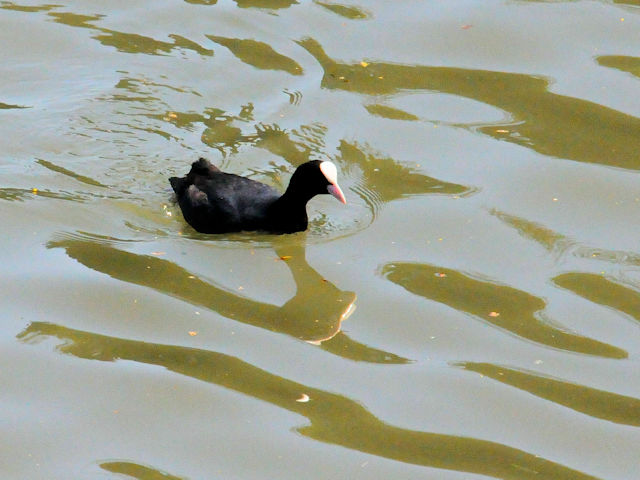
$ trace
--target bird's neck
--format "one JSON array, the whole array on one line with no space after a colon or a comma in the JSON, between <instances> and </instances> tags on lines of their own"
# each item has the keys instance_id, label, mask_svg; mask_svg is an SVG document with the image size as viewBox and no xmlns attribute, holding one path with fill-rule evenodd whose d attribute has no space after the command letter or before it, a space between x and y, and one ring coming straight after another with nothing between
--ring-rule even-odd
<instances>
[{"instance_id":1,"label":"bird's neck","mask_svg":"<svg viewBox=\"0 0 640 480\"><path fill-rule=\"evenodd\" d=\"M283 203L300 206L301 208L305 208L309 200L315 196L315 193L311 193L311 190L304 185L300 178L296 178L296 174L295 172L286 190L280 199Z\"/></svg>"},{"instance_id":2,"label":"bird's neck","mask_svg":"<svg viewBox=\"0 0 640 480\"><path fill-rule=\"evenodd\" d=\"M310 198L293 194L288 190L270 207L269 216L274 225L283 225L283 232L288 233L298 231L306 230L308 223L308 218L306 208L306 204Z\"/></svg>"}]
</instances>

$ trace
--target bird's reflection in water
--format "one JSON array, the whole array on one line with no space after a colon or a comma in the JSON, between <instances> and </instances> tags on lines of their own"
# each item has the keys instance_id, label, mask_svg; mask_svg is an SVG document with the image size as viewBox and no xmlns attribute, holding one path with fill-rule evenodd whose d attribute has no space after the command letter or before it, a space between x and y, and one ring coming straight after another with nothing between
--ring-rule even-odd
<instances>
[{"instance_id":1,"label":"bird's reflection in water","mask_svg":"<svg viewBox=\"0 0 640 480\"><path fill-rule=\"evenodd\" d=\"M277 255L282 258L292 275L296 286L296 294L281 306L253 300L208 282L173 262L148 255L142 255L126 251L117 247L121 242L90 235L73 235L49 243L48 248L63 248L67 255L89 268L125 282L146 287L197 306L204 307L233 320L297 338L323 347L327 351L353 360L392 364L409 363L408 359L355 342L341 331L341 324L355 309L356 293L341 290L323 277L308 264L305 258L304 236L296 237L301 241L293 242L273 240L273 246ZM330 342L335 338L335 345Z\"/></svg>"}]
</instances>

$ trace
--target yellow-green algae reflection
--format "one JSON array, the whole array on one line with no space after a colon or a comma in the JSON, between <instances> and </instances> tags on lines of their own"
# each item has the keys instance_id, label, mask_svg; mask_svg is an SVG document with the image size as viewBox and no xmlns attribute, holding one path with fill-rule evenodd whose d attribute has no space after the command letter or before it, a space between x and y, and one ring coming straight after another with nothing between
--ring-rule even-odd
<instances>
[{"instance_id":1,"label":"yellow-green algae reflection","mask_svg":"<svg viewBox=\"0 0 640 480\"><path fill-rule=\"evenodd\" d=\"M456 365L511 386L593 417L598 418L625 425L640 426L640 399L597 389L549 377L532 372L488 363L462 362Z\"/></svg>"},{"instance_id":2,"label":"yellow-green algae reflection","mask_svg":"<svg viewBox=\"0 0 640 480\"><path fill-rule=\"evenodd\" d=\"M290 131L283 130L276 124L265 124L253 121L253 106L249 104L242 107L237 115L215 108L208 108L201 114L190 112L177 112L173 111L152 116L167 121L181 128L194 128L198 122L206 126L202 134L202 142L226 155L236 153L242 145L253 145L280 157L294 167L312 159L314 155L325 155L323 143L327 128L321 124L303 125ZM359 167L363 177L361 184L383 204L406 196L424 194L466 195L474 191L471 187L441 180L419 173L416 168L406 165L391 157L374 152L369 148L352 141L341 139L338 148L338 154L332 157L335 162L349 169ZM246 134L238 124L245 125L250 123L254 131ZM355 192L362 196L362 191L356 188ZM369 203L370 198L363 196L364 201Z\"/></svg>"},{"instance_id":3,"label":"yellow-green algae reflection","mask_svg":"<svg viewBox=\"0 0 640 480\"><path fill-rule=\"evenodd\" d=\"M22 201L36 196L61 200L67 200L79 202L83 201L82 196L77 193L53 192L46 189L39 189L35 192L33 189L13 188L7 187L9 188L0 188L0 199L10 201Z\"/></svg>"},{"instance_id":4,"label":"yellow-green algae reflection","mask_svg":"<svg viewBox=\"0 0 640 480\"><path fill-rule=\"evenodd\" d=\"M38 159L36 163L54 172L62 174L72 178L77 181L83 183L94 186L105 188L109 188L108 186L101 183L87 176L78 174L70 170L60 166L52 162L42 159Z\"/></svg>"},{"instance_id":5,"label":"yellow-green algae reflection","mask_svg":"<svg viewBox=\"0 0 640 480\"><path fill-rule=\"evenodd\" d=\"M310 424L296 429L300 434L316 440L407 463L484 475L505 480L596 480L593 476L580 472L530 453L498 443L474 438L418 431L397 427L386 423L372 414L363 406L352 399L295 382L256 367L238 358L208 350L130 340L82 331L44 322L34 322L17 336L24 342L35 342L47 337L56 337L64 343L57 350L83 359L105 361L126 360L161 366L171 371L196 379L225 387L306 417ZM308 402L295 401L306 395Z\"/></svg>"},{"instance_id":6,"label":"yellow-green algae reflection","mask_svg":"<svg viewBox=\"0 0 640 480\"><path fill-rule=\"evenodd\" d=\"M18 105L14 105L1 102L0 103L0 109L18 109L29 108L27 107Z\"/></svg>"},{"instance_id":7,"label":"yellow-green algae reflection","mask_svg":"<svg viewBox=\"0 0 640 480\"><path fill-rule=\"evenodd\" d=\"M536 223L517 216L508 214L499 210L493 209L490 213L508 226L514 228L519 234L528 239L534 241L550 252L562 252L568 248L573 246L573 242L561 234Z\"/></svg>"},{"instance_id":8,"label":"yellow-green algae reflection","mask_svg":"<svg viewBox=\"0 0 640 480\"><path fill-rule=\"evenodd\" d=\"M305 260L305 250L303 245L291 245L279 248L277 252L290 270L296 285L296 294L282 306L256 301L207 282L172 262L151 256L134 254L114 247L110 241L98 238L72 238L49 242L49 248L63 248L67 255L89 268L125 282L146 287L197 306L204 307L236 321L272 331L289 335L311 343L321 344L323 349L349 359L378 363L401 364L410 361L397 355L360 344L340 331L342 321L348 317L355 307L356 293L341 290L318 274Z\"/></svg>"},{"instance_id":9,"label":"yellow-green algae reflection","mask_svg":"<svg viewBox=\"0 0 640 480\"><path fill-rule=\"evenodd\" d=\"M238 7L243 8L254 8L277 9L281 9L288 8L299 3L298 1L294 0L234 0Z\"/></svg>"},{"instance_id":10,"label":"yellow-green algae reflection","mask_svg":"<svg viewBox=\"0 0 640 480\"><path fill-rule=\"evenodd\" d=\"M260 69L269 70L279 70L284 71L293 75L302 75L303 71L299 64L292 59L275 51L272 47L265 43L249 39L241 39L220 37L220 36L207 35L207 38L229 49L233 54L237 58L247 64Z\"/></svg>"},{"instance_id":11,"label":"yellow-green algae reflection","mask_svg":"<svg viewBox=\"0 0 640 480\"><path fill-rule=\"evenodd\" d=\"M630 284L626 285L616 280L603 275L589 272L566 272L552 278L552 282L556 285L572 292L594 303L611 308L629 316L640 322L640 292L637 285ZM507 225L516 229L523 237L535 241L549 251L559 254L564 254L568 251L575 255L589 260L636 267L640 266L640 255L634 252L626 251L615 251L581 245L561 234L536 223L494 209L491 213Z\"/></svg>"},{"instance_id":12,"label":"yellow-green algae reflection","mask_svg":"<svg viewBox=\"0 0 640 480\"><path fill-rule=\"evenodd\" d=\"M139 480L187 480L183 477L179 477L166 473L154 468L127 461L108 461L99 464L100 468L106 471L135 478Z\"/></svg>"},{"instance_id":13,"label":"yellow-green algae reflection","mask_svg":"<svg viewBox=\"0 0 640 480\"><path fill-rule=\"evenodd\" d=\"M242 107L237 115L215 108L208 108L201 114L190 112L167 112L163 114L154 114L149 116L167 121L181 128L194 128L198 122L206 126L201 136L202 143L216 149L224 156L238 153L242 145L249 145L266 150L288 162L293 168L318 156L325 156L324 139L327 128L321 124L302 125L297 129L283 130L276 124L264 124L253 121L253 106L249 104ZM356 173L357 183L350 189L362 199L375 217L381 205L407 196L432 194L458 196L465 196L476 192L473 187L445 181L420 173L417 167L403 163L394 158L374 151L368 146L341 139L337 149L339 153L329 157L349 173ZM279 173L274 171L272 183L279 184ZM241 126L251 125L253 131L246 132Z\"/></svg>"},{"instance_id":14,"label":"yellow-green algae reflection","mask_svg":"<svg viewBox=\"0 0 640 480\"><path fill-rule=\"evenodd\" d=\"M361 20L365 19L370 18L370 14L360 7L333 3L322 2L318 0L314 0L314 3L342 17L352 20Z\"/></svg>"},{"instance_id":15,"label":"yellow-green algae reflection","mask_svg":"<svg viewBox=\"0 0 640 480\"><path fill-rule=\"evenodd\" d=\"M640 322L640 291L630 286L625 286L619 283L613 281L599 274L580 272L571 272L559 275L553 278L553 282L557 285L573 292L585 298L590 301L616 310L626 314Z\"/></svg>"},{"instance_id":16,"label":"yellow-green algae reflection","mask_svg":"<svg viewBox=\"0 0 640 480\"><path fill-rule=\"evenodd\" d=\"M300 125L297 129L283 130L276 124L265 124L255 121L253 117L253 105L248 104L241 107L236 115L217 108L206 108L203 113L168 111L162 114L152 114L147 116L169 122L180 128L194 129L197 124L203 124L205 128L201 136L202 143L216 149L224 156L238 153L242 146L249 145L266 150L288 162L293 168L316 157L326 155L324 140L327 129L323 124ZM435 194L458 196L468 195L476 191L472 187L445 181L422 174L414 167L402 163L392 157L381 154L364 145L341 139L337 149L339 153L329 157L336 163L349 172L358 169L361 177L352 190L363 199L375 216L380 205L405 197L414 195ZM135 93L137 89L137 82L128 82L121 86ZM248 125L254 130L247 132L240 127ZM278 183L275 177L273 183Z\"/></svg>"},{"instance_id":17,"label":"yellow-green algae reflection","mask_svg":"<svg viewBox=\"0 0 640 480\"><path fill-rule=\"evenodd\" d=\"M591 260L606 262L617 265L640 266L640 255L631 251L611 250L583 245L562 234L548 228L535 222L513 215L493 209L490 213L503 222L504 224L513 228L521 235L525 238L534 241L550 252L558 256L570 253L575 256Z\"/></svg>"},{"instance_id":18,"label":"yellow-green algae reflection","mask_svg":"<svg viewBox=\"0 0 640 480\"><path fill-rule=\"evenodd\" d=\"M538 76L461 68L395 64L379 62L341 63L329 57L315 39L307 38L298 42L319 62L324 71L321 83L322 87L375 96L389 95L408 90L426 90L457 95L479 101L499 108L509 115L509 121L481 126L468 125L487 135L523 146L549 156L636 170L640 169L640 119L592 102L550 92L548 79Z\"/></svg>"},{"instance_id":19,"label":"yellow-green algae reflection","mask_svg":"<svg viewBox=\"0 0 640 480\"><path fill-rule=\"evenodd\" d=\"M93 37L103 45L116 48L119 52L135 54L160 55L167 55L175 49L186 50L191 50L204 56L213 56L213 51L205 48L194 42L179 35L173 34L168 35L173 41L173 43L161 41L145 36L137 34L116 31L96 26L88 22L95 22L103 18L99 15L90 16L77 14L66 12L51 12L47 14L52 17L56 22L69 26L91 29L101 32Z\"/></svg>"},{"instance_id":20,"label":"yellow-green algae reflection","mask_svg":"<svg viewBox=\"0 0 640 480\"><path fill-rule=\"evenodd\" d=\"M0 5L0 9L10 10L14 11L25 12L33 12L48 11L59 7L59 5L50 4L46 5L38 5L34 6L18 5L7 1L3 1Z\"/></svg>"},{"instance_id":21,"label":"yellow-green algae reflection","mask_svg":"<svg viewBox=\"0 0 640 480\"><path fill-rule=\"evenodd\" d=\"M55 192L47 189L37 188L26 189L24 188L0 188L0 199L10 201L21 201L38 197L62 200L68 200L81 203L85 202L91 198L122 198L123 194L112 188L88 176L79 174L69 169L60 166L53 162L42 159L38 159L34 162L52 172L66 176L80 183L94 187L99 187L101 190L94 192L90 192L74 190L70 192L66 191Z\"/></svg>"},{"instance_id":22,"label":"yellow-green algae reflection","mask_svg":"<svg viewBox=\"0 0 640 480\"><path fill-rule=\"evenodd\" d=\"M612 358L626 358L629 354L624 350L599 341L563 330L541 319L540 312L547 306L543 299L512 287L472 277L462 272L428 264L394 262L384 266L382 272L386 278L417 295L449 306L459 311L464 312L525 339L562 350Z\"/></svg>"},{"instance_id":23,"label":"yellow-green algae reflection","mask_svg":"<svg viewBox=\"0 0 640 480\"><path fill-rule=\"evenodd\" d=\"M630 73L636 77L640 77L640 57L625 56L619 55L598 56L596 59L599 64L603 66L613 68Z\"/></svg>"}]
</instances>

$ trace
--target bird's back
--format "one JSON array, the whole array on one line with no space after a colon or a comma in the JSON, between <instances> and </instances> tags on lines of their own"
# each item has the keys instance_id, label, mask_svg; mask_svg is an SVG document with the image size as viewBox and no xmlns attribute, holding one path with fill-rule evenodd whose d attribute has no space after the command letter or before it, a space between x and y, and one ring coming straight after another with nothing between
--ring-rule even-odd
<instances>
[{"instance_id":1,"label":"bird's back","mask_svg":"<svg viewBox=\"0 0 640 480\"><path fill-rule=\"evenodd\" d=\"M192 164L191 171L184 178L172 177L170 181L186 220L197 230L204 233L214 233L246 230L265 229L269 207L281 196L276 190L269 186L244 177L223 172L203 158Z\"/></svg>"}]
</instances>

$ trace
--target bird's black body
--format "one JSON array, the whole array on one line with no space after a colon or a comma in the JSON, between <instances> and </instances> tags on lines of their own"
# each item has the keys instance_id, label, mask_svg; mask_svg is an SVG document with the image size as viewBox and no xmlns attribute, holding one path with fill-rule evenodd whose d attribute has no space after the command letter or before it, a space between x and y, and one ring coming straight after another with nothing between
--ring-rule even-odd
<instances>
[{"instance_id":1,"label":"bird's black body","mask_svg":"<svg viewBox=\"0 0 640 480\"><path fill-rule=\"evenodd\" d=\"M324 171L328 169L322 165L331 162L312 161L301 165L293 174L289 186L284 194L265 184L240 176L223 172L202 158L192 164L190 172L183 178L173 177L169 179L185 219L194 229L202 233L221 233L260 230L276 233L289 233L305 230L308 224L306 209L307 202L317 194L330 193L344 202L344 198L335 179L328 179Z\"/></svg>"}]
</instances>

